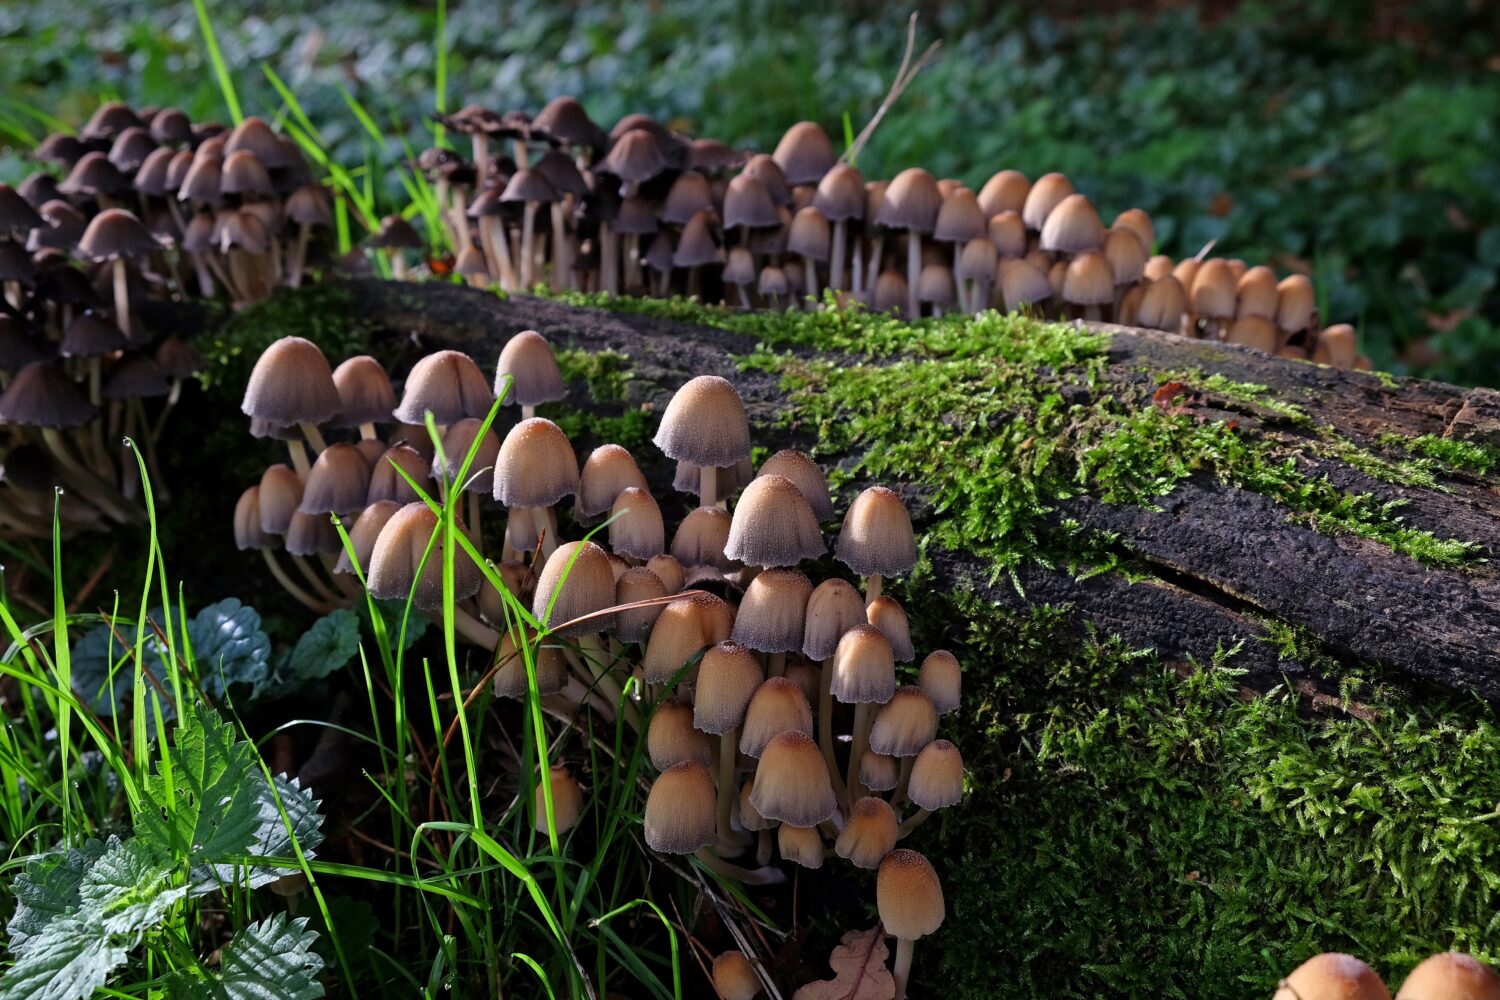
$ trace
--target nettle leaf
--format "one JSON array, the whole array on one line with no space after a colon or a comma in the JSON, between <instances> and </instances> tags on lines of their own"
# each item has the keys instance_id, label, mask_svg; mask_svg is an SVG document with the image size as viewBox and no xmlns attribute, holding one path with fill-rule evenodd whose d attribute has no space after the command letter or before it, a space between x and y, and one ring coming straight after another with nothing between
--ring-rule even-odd
<instances>
[{"instance_id":1,"label":"nettle leaf","mask_svg":"<svg viewBox=\"0 0 1500 1000\"><path fill-rule=\"evenodd\" d=\"M203 608L188 625L188 635L192 645L198 676L204 692L214 699L222 698L227 685L239 683L258 685L266 679L271 651L270 638L262 629L259 613L233 597Z\"/></svg>"},{"instance_id":2,"label":"nettle leaf","mask_svg":"<svg viewBox=\"0 0 1500 1000\"><path fill-rule=\"evenodd\" d=\"M0 977L0 1000L79 1000L92 996L97 989L105 984L112 971L125 962L127 950L123 944L104 932L97 923L75 915L57 917L49 922L44 932L32 940L17 962Z\"/></svg>"},{"instance_id":3,"label":"nettle leaf","mask_svg":"<svg viewBox=\"0 0 1500 1000\"><path fill-rule=\"evenodd\" d=\"M80 848L59 849L31 858L11 885L16 901L16 910L6 926L9 950L16 956L23 954L54 919L76 913L81 905L80 886L90 866L105 853L106 845L99 840L89 840Z\"/></svg>"},{"instance_id":4,"label":"nettle leaf","mask_svg":"<svg viewBox=\"0 0 1500 1000\"><path fill-rule=\"evenodd\" d=\"M176 730L175 745L167 749L171 762L171 785L159 766L145 781L143 790L148 801L138 815L137 833L153 838L162 849L194 859L218 859L242 855L255 838L260 816L258 797L264 785L253 746L236 740L234 727L222 722L215 711L199 703Z\"/></svg>"},{"instance_id":5,"label":"nettle leaf","mask_svg":"<svg viewBox=\"0 0 1500 1000\"><path fill-rule=\"evenodd\" d=\"M167 978L167 994L177 1000L314 1000L326 994L318 978L324 961L312 948L319 935L306 927L306 917L288 922L284 914L278 914L262 922L251 924L233 938L221 951L220 970L217 974L204 975L196 971L182 970Z\"/></svg>"},{"instance_id":6,"label":"nettle leaf","mask_svg":"<svg viewBox=\"0 0 1500 1000\"><path fill-rule=\"evenodd\" d=\"M302 789L297 780L278 775L273 778L277 795L286 814L285 822L270 788L260 781L257 799L258 825L251 843L241 854L256 857L288 857L294 854L292 836L306 855L311 856L325 838L321 828L323 817L318 811L319 801L313 798L311 789ZM195 895L241 879L251 888L258 888L299 869L253 864L248 867L219 859L211 858L193 867L191 879Z\"/></svg>"},{"instance_id":7,"label":"nettle leaf","mask_svg":"<svg viewBox=\"0 0 1500 1000\"><path fill-rule=\"evenodd\" d=\"M359 618L352 610L339 609L319 619L297 642L288 665L292 674L304 679L316 679L324 677L342 668L357 653L359 646Z\"/></svg>"},{"instance_id":8,"label":"nettle leaf","mask_svg":"<svg viewBox=\"0 0 1500 1000\"><path fill-rule=\"evenodd\" d=\"M135 627L133 623L117 625L103 624L88 632L73 645L70 651L73 689L98 713L109 716L131 709L134 672ZM144 668L165 688L168 683L165 662L166 649L149 626L143 644ZM169 700L160 698L155 687L147 680L146 698L160 701L164 721L172 719L175 714ZM149 700L146 709L149 715L152 709Z\"/></svg>"},{"instance_id":9,"label":"nettle leaf","mask_svg":"<svg viewBox=\"0 0 1500 1000\"><path fill-rule=\"evenodd\" d=\"M112 836L105 852L86 873L79 888L83 915L108 934L121 936L127 945L133 945L145 931L155 926L165 918L173 905L186 895L186 887L171 885L175 865L158 846L143 838L137 837L124 841Z\"/></svg>"}]
</instances>

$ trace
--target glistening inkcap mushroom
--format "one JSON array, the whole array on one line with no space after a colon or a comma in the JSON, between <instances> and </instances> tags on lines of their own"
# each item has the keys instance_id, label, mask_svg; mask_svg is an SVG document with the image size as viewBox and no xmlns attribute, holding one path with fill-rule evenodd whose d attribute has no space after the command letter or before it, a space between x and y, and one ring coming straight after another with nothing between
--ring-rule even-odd
<instances>
[{"instance_id":1,"label":"glistening inkcap mushroom","mask_svg":"<svg viewBox=\"0 0 1500 1000\"><path fill-rule=\"evenodd\" d=\"M748 420L742 401L732 385L723 377L706 375L693 378L675 393L666 408L654 442L669 458L695 463L700 469L699 506L712 506L717 502L716 473L719 468L735 465L750 454Z\"/></svg>"},{"instance_id":2,"label":"glistening inkcap mushroom","mask_svg":"<svg viewBox=\"0 0 1500 1000\"><path fill-rule=\"evenodd\" d=\"M936 931L945 918L945 903L941 884L932 865L923 855L908 849L895 849L880 862L877 878L877 908L886 932L896 937L898 942L893 971L895 982L895 1000L904 1000L912 962L915 940Z\"/></svg>"}]
</instances>

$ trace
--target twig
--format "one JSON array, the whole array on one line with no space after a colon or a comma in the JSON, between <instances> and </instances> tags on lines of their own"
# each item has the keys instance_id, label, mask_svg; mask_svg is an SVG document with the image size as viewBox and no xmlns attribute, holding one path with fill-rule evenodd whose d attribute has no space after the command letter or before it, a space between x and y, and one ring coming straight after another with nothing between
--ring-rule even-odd
<instances>
[{"instance_id":1,"label":"twig","mask_svg":"<svg viewBox=\"0 0 1500 1000\"><path fill-rule=\"evenodd\" d=\"M916 27L918 14L913 11L908 20L907 40L902 62L885 97L870 120L840 158L840 162L853 164L886 114L925 66L934 58L941 46L941 41L934 41L913 64L912 57L916 41Z\"/></svg>"}]
</instances>

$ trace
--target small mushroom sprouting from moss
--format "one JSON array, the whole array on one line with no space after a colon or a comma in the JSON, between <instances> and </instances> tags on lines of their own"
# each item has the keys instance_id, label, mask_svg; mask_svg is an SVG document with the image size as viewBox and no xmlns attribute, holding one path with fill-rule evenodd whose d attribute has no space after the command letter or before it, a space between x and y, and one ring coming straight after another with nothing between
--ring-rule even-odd
<instances>
[{"instance_id":1,"label":"small mushroom sprouting from moss","mask_svg":"<svg viewBox=\"0 0 1500 1000\"><path fill-rule=\"evenodd\" d=\"M907 796L919 809L901 826L901 836L906 835L935 811L955 805L963 799L964 768L961 755L955 745L944 739L934 739L926 744L917 754L908 775Z\"/></svg>"},{"instance_id":2,"label":"small mushroom sprouting from moss","mask_svg":"<svg viewBox=\"0 0 1500 1000\"><path fill-rule=\"evenodd\" d=\"M918 852L897 848L880 861L877 878L877 908L886 932L895 936L898 942L893 970L895 982L895 1000L904 1000L913 957L915 941L937 930L945 918L945 903L941 883L930 862Z\"/></svg>"},{"instance_id":3,"label":"small mushroom sprouting from moss","mask_svg":"<svg viewBox=\"0 0 1500 1000\"><path fill-rule=\"evenodd\" d=\"M547 834L554 829L559 834L566 833L576 825L582 814L584 801L582 789L578 781L564 765L551 766L545 780L548 786L545 790L539 780L534 792L534 816L533 827L538 833ZM548 790L551 798L553 823L549 824L546 800Z\"/></svg>"},{"instance_id":4,"label":"small mushroom sprouting from moss","mask_svg":"<svg viewBox=\"0 0 1500 1000\"><path fill-rule=\"evenodd\" d=\"M716 834L714 781L707 767L696 761L683 761L664 770L652 784L647 798L643 823L645 840L651 850L669 854L691 854L713 842Z\"/></svg>"},{"instance_id":5,"label":"small mushroom sprouting from moss","mask_svg":"<svg viewBox=\"0 0 1500 1000\"><path fill-rule=\"evenodd\" d=\"M741 951L727 951L715 957L712 966L712 983L722 1000L754 1000L762 991L762 986L750 962Z\"/></svg>"},{"instance_id":6,"label":"small mushroom sprouting from moss","mask_svg":"<svg viewBox=\"0 0 1500 1000\"><path fill-rule=\"evenodd\" d=\"M1390 1000L1389 992L1376 973L1365 963L1352 955L1337 953L1323 953L1310 958L1299 966L1279 983L1273 1000L1362 1000Z\"/></svg>"},{"instance_id":7,"label":"small mushroom sprouting from moss","mask_svg":"<svg viewBox=\"0 0 1500 1000\"><path fill-rule=\"evenodd\" d=\"M846 514L835 549L835 556L853 571L866 578L866 602L872 601L880 595L884 577L904 574L915 565L917 557L915 538L909 514L899 495L885 487L876 486L864 490L851 505Z\"/></svg>"},{"instance_id":8,"label":"small mushroom sprouting from moss","mask_svg":"<svg viewBox=\"0 0 1500 1000\"><path fill-rule=\"evenodd\" d=\"M919 283L922 266L922 238L934 229L943 201L937 182L930 173L920 168L908 168L896 176L885 190L876 222L885 228L905 230L907 234L906 317L912 320L920 315Z\"/></svg>"}]
</instances>

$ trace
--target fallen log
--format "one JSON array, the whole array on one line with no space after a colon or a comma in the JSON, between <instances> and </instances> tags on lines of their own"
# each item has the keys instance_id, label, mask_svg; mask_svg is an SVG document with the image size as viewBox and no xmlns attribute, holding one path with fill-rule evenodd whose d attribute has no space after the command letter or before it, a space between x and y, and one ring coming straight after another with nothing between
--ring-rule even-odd
<instances>
[{"instance_id":1,"label":"fallen log","mask_svg":"<svg viewBox=\"0 0 1500 1000\"><path fill-rule=\"evenodd\" d=\"M1208 662L1217 651L1241 644L1234 663L1261 689L1284 678L1324 680L1275 638L1289 627L1323 653L1346 662L1378 665L1419 681L1500 699L1500 583L1489 560L1500 545L1500 491L1492 466L1476 469L1426 457L1401 474L1396 458L1418 454L1414 441L1469 441L1487 456L1500 442L1500 392L1337 370L1159 332L1100 326L1109 339L1097 380L1085 394L1106 395L1129 406L1179 405L1162 392L1187 394L1198 420L1224 422L1246 441L1272 443L1309 481L1324 480L1342 496L1358 496L1410 530L1468 544L1460 564L1424 562L1382 540L1334 529L1270 496L1201 472L1183 480L1153 504L1108 503L1087 491L1060 501L1050 516L1107 533L1132 571L1080 574L1066 565L1028 561L997 579L992 562L965 552L928 549L937 586L970 589L984 599L1012 609L1044 604L1065 607L1076 630L1118 636L1132 648L1153 648L1166 659ZM458 286L361 280L352 287L363 320L405 340L412 353L453 347L491 364L505 340L519 329L537 329L557 346L625 355L630 374L622 401L602 404L576 389L571 404L591 408L660 410L675 388L694 375L713 373L733 380L745 400L757 443L772 448L809 445L809 434L777 374L739 364L757 346L753 336L622 310L600 310L527 297L506 298ZM935 522L920 484L904 483L919 533ZM1255 398L1199 386L1213 372L1234 383L1264 387ZM859 359L796 347L792 357L803 362L865 363ZM857 454L822 454L824 464L844 463L857 468ZM1346 453L1312 444L1335 440Z\"/></svg>"}]
</instances>

